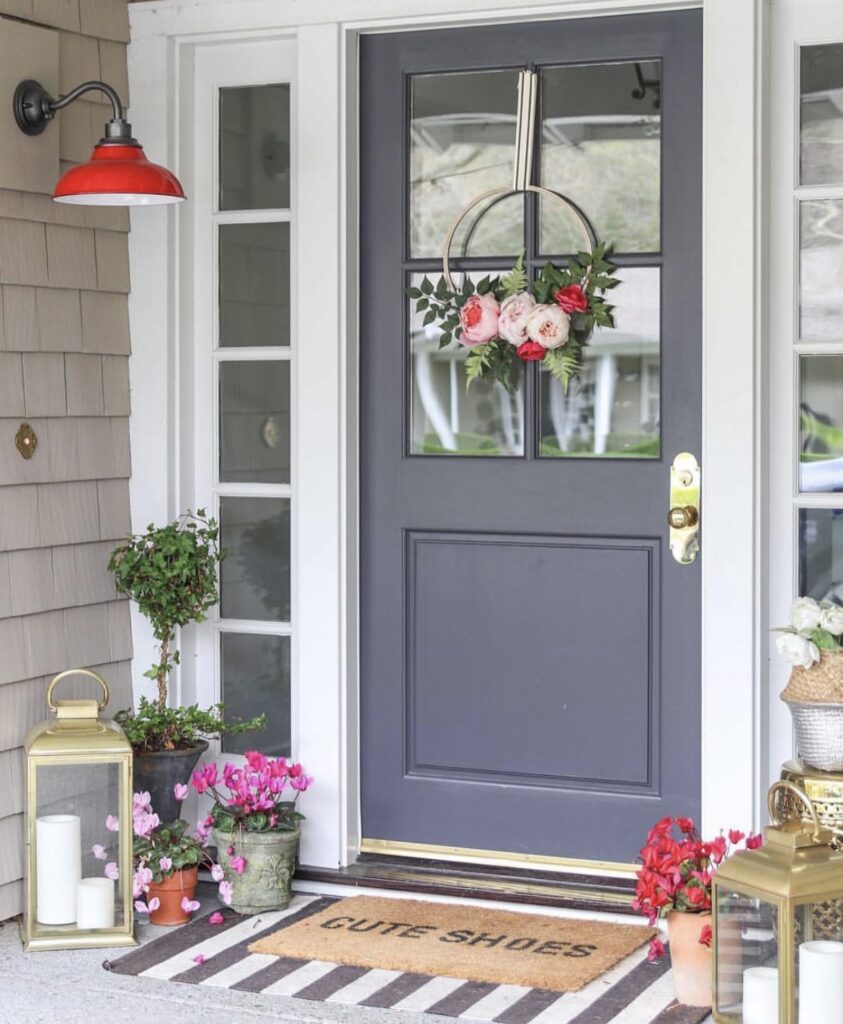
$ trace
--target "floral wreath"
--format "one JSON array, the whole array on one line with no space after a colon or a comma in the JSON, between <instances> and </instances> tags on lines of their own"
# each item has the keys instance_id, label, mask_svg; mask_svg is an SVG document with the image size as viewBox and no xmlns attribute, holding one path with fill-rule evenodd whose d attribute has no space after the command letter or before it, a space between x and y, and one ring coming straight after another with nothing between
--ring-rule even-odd
<instances>
[{"instance_id":1,"label":"floral wreath","mask_svg":"<svg viewBox=\"0 0 843 1024\"><path fill-rule=\"evenodd\" d=\"M559 200L578 218L589 248L570 258L565 268L555 267L549 260L532 281L527 279L523 249L511 271L500 277L485 276L475 285L466 274L460 289L453 284L449 268L449 247L460 221L472 208L491 196L510 195L511 189L495 189L474 199L454 220L443 250L443 273L435 287L426 274L419 286L406 288L407 295L416 301L416 312L424 312L423 327L438 321L442 331L439 341L440 350L455 340L471 349L466 360L467 387L477 380L498 380L510 394L518 389L521 362L541 361L567 392L571 380L579 379L583 364L582 349L588 344L596 326L615 327L613 306L606 302L603 294L619 284L610 259L612 247L604 242L597 245L593 229L581 211L566 197L541 187L529 185L525 189Z\"/></svg>"}]
</instances>

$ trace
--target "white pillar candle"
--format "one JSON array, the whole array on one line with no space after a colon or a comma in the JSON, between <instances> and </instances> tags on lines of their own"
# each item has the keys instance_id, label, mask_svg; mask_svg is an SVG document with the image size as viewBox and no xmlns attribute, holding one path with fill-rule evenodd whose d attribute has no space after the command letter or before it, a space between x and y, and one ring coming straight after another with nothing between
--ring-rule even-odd
<instances>
[{"instance_id":1,"label":"white pillar candle","mask_svg":"<svg viewBox=\"0 0 843 1024\"><path fill-rule=\"evenodd\" d=\"M113 880L105 877L90 877L81 879L77 886L77 910L76 923L78 929L114 928L115 911L114 913L115 884Z\"/></svg>"},{"instance_id":2,"label":"white pillar candle","mask_svg":"<svg viewBox=\"0 0 843 1024\"><path fill-rule=\"evenodd\" d=\"M752 967L743 971L743 1009L742 1018L743 1024L778 1024L779 1016L778 1000L779 972L775 967Z\"/></svg>"},{"instance_id":3,"label":"white pillar candle","mask_svg":"<svg viewBox=\"0 0 843 1024\"><path fill-rule=\"evenodd\" d=\"M843 1024L843 943L832 941L812 941L802 943L799 948L799 1024Z\"/></svg>"},{"instance_id":4,"label":"white pillar candle","mask_svg":"<svg viewBox=\"0 0 843 1024\"><path fill-rule=\"evenodd\" d=\"M81 820L77 815L57 814L36 818L36 918L39 923L49 925L72 924L76 919L77 885L81 878Z\"/></svg>"}]
</instances>

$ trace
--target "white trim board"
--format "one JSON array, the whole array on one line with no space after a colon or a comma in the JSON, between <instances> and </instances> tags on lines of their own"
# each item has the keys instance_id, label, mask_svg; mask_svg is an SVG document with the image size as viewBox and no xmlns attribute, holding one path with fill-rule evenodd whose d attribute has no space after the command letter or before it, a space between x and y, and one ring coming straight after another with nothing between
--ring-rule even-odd
<instances>
[{"instance_id":1,"label":"white trim board","mask_svg":"<svg viewBox=\"0 0 843 1024\"><path fill-rule=\"evenodd\" d=\"M336 866L356 857L359 839L357 691L357 573L356 48L358 33L456 24L703 7L705 40L704 89L703 555L703 828L758 825L766 772L760 765L762 743L760 699L764 660L759 657L764 526L758 510L762 467L760 413L762 307L761 222L765 185L756 172L764 151L762 110L766 0L648 3L641 0L571 0L549 4L493 0L328 0L303 12L290 0L169 0L132 5L129 59L132 94L145 102L131 113L148 152L191 181L190 123L194 56L204 46L295 35L298 73L298 158L309 174L299 176L299 311L320 308L319 321L306 317L312 347L302 347L298 371L299 437L311 446L298 478L300 564L308 565L307 580L298 580L299 667L308 697L297 708L298 751L320 782L308 795L304 858L313 865ZM179 211L133 214L131 252L134 292L132 304L135 474L131 490L135 525L176 513L184 499L178 442L192 399L178 380L180 339L193 327L178 316L190 303L190 282L181 271L179 218L190 220L189 202ZM136 634L136 680L151 659L141 631ZM340 283L334 294L317 283L327 272ZM735 281L754 301L734 302ZM173 367L172 379L161 380L164 366Z\"/></svg>"}]
</instances>

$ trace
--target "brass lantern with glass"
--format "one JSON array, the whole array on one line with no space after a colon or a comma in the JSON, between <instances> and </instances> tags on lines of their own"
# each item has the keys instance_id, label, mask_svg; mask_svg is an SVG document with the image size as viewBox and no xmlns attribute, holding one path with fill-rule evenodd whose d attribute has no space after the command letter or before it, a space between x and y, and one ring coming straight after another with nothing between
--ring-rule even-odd
<instances>
[{"instance_id":1,"label":"brass lantern with glass","mask_svg":"<svg viewBox=\"0 0 843 1024\"><path fill-rule=\"evenodd\" d=\"M770 788L768 800L771 823L765 830L765 843L760 849L735 852L714 875L712 890L714 987L713 1016L721 1024L828 1024L830 1006L843 1013L843 854L831 848L832 832L823 828L808 797L792 783L779 781ZM785 820L778 797L806 806L808 822L801 818Z\"/></svg>"},{"instance_id":2,"label":"brass lantern with glass","mask_svg":"<svg viewBox=\"0 0 843 1024\"><path fill-rule=\"evenodd\" d=\"M98 718L109 698L107 683L94 672L84 669L64 672L52 679L47 692L47 703L54 717L33 727L26 736L25 869L25 908L22 926L24 949L31 950L134 945L132 890L132 751L124 732L112 721ZM95 679L102 688L102 699L53 699L54 690L59 682L75 674Z\"/></svg>"}]
</instances>

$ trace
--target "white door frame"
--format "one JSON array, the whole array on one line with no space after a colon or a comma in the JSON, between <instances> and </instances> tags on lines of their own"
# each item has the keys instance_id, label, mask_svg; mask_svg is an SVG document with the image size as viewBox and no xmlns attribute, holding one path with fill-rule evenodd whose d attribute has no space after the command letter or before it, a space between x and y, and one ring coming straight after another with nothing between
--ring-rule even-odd
<instances>
[{"instance_id":1,"label":"white door frame","mask_svg":"<svg viewBox=\"0 0 843 1024\"><path fill-rule=\"evenodd\" d=\"M703 7L704 20L704 168L702 681L703 829L758 825L763 787L760 699L766 666L766 640L762 646L765 522L761 509L763 457L761 405L763 302L761 217L767 188L757 169L763 165L766 0L561 0L551 3L504 0L326 0L315 6L287 0L156 0L131 5L130 76L133 120L150 156L172 167L190 187L192 168L191 115L194 53L204 45L293 35L297 48L297 109L298 193L298 338L296 399L297 437L298 553L301 577L295 581L297 664L301 690L294 729L301 757L318 782L307 798L304 861L332 867L354 860L359 846L357 488L357 337L356 40L362 32ZM184 504L183 446L191 442L190 389L182 359L191 342L189 204L181 208L133 212L130 245L132 276L132 510L135 527L174 516ZM136 689L151 658L150 634L135 619ZM682 666L665 666L665 678Z\"/></svg>"}]
</instances>

